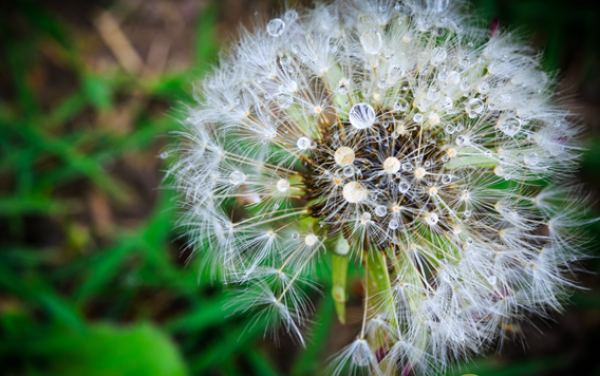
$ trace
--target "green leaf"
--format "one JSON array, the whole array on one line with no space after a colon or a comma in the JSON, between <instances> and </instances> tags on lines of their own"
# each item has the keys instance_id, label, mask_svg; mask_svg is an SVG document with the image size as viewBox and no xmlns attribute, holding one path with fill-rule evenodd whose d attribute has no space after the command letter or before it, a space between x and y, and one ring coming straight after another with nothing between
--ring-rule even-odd
<instances>
[{"instance_id":1,"label":"green leaf","mask_svg":"<svg viewBox=\"0 0 600 376\"><path fill-rule=\"evenodd\" d=\"M86 176L91 180L100 188L118 200L125 200L127 196L127 191L123 184L119 183L106 173L98 163L77 150L69 143L59 138L50 135L38 127L25 123L14 122L6 126L12 131L18 134L30 143L35 145L43 150L59 157L71 168Z\"/></svg>"},{"instance_id":2,"label":"green leaf","mask_svg":"<svg viewBox=\"0 0 600 376\"><path fill-rule=\"evenodd\" d=\"M69 120L82 111L86 103L86 96L79 92L76 92L65 99L53 108L51 112L44 117L47 126L51 128L60 124L62 124Z\"/></svg>"},{"instance_id":3,"label":"green leaf","mask_svg":"<svg viewBox=\"0 0 600 376\"><path fill-rule=\"evenodd\" d=\"M111 89L106 78L93 76L94 75L84 75L82 78L82 88L85 95L96 108L100 111L108 110L112 106Z\"/></svg>"},{"instance_id":4,"label":"green leaf","mask_svg":"<svg viewBox=\"0 0 600 376\"><path fill-rule=\"evenodd\" d=\"M227 296L223 295L210 300L204 299L199 304L188 311L190 312L169 322L165 326L165 328L173 332L191 332L198 333L210 327L214 327L221 324L227 320L227 314L224 310L224 305L229 300Z\"/></svg>"},{"instance_id":5,"label":"green leaf","mask_svg":"<svg viewBox=\"0 0 600 376\"><path fill-rule=\"evenodd\" d=\"M568 366L569 362L567 358L563 357L554 357L556 358L539 359L503 364L485 359L480 359L466 363L446 373L445 376L461 376L467 374L475 374L479 376L534 376L551 370L555 372Z\"/></svg>"},{"instance_id":6,"label":"green leaf","mask_svg":"<svg viewBox=\"0 0 600 376\"><path fill-rule=\"evenodd\" d=\"M18 276L4 264L0 263L0 286L4 289L16 295L20 298L31 302L41 308L55 320L71 328L80 328L83 326L82 321L77 312L73 307L55 292L50 284L40 278L34 277L29 280L23 279Z\"/></svg>"},{"instance_id":7,"label":"green leaf","mask_svg":"<svg viewBox=\"0 0 600 376\"><path fill-rule=\"evenodd\" d=\"M268 358L268 354L263 354L255 349L250 349L246 357L248 360L249 365L254 369L254 374L264 376L279 376L280 374L276 368Z\"/></svg>"},{"instance_id":8,"label":"green leaf","mask_svg":"<svg viewBox=\"0 0 600 376\"><path fill-rule=\"evenodd\" d=\"M214 32L216 29L218 10L215 6L208 6L201 13L197 25L194 54L196 65L201 64L206 66L213 61L216 56L218 50L218 46L215 42Z\"/></svg>"},{"instance_id":9,"label":"green leaf","mask_svg":"<svg viewBox=\"0 0 600 376\"><path fill-rule=\"evenodd\" d=\"M267 320L263 319L258 320L250 319L236 327L232 328L227 328L226 333L218 343L213 344L190 364L190 368L194 374L206 374L209 369L216 367L219 362L228 361L230 357L237 353L239 349L244 347L260 333L265 331L269 323Z\"/></svg>"},{"instance_id":10,"label":"green leaf","mask_svg":"<svg viewBox=\"0 0 600 376\"><path fill-rule=\"evenodd\" d=\"M58 331L40 337L26 344L23 350L27 355L45 360L51 375L72 376L184 376L188 374L181 355L169 337L157 328L149 324L140 324L127 328L122 328L107 324L100 324L83 331Z\"/></svg>"},{"instance_id":11,"label":"green leaf","mask_svg":"<svg viewBox=\"0 0 600 376\"><path fill-rule=\"evenodd\" d=\"M311 340L305 351L301 352L294 363L291 374L292 376L309 375L315 375L323 360L322 354L328 338L331 333L331 329L333 322L332 318L333 314L334 306L331 299L323 298L321 301L319 310L316 316L315 323L311 331L312 335Z\"/></svg>"},{"instance_id":12,"label":"green leaf","mask_svg":"<svg viewBox=\"0 0 600 376\"><path fill-rule=\"evenodd\" d=\"M68 208L67 204L59 201L39 198L31 198L16 196L10 197L0 198L0 216L11 216L31 214L54 214L67 212Z\"/></svg>"},{"instance_id":13,"label":"green leaf","mask_svg":"<svg viewBox=\"0 0 600 376\"><path fill-rule=\"evenodd\" d=\"M125 239L121 244L112 250L101 252L98 256L93 259L93 265L86 274L85 282L76 290L75 299L81 303L85 299L91 297L91 295L100 290L109 283L119 270L119 266L123 263L126 257L130 255L130 251L133 246L132 239Z\"/></svg>"}]
</instances>

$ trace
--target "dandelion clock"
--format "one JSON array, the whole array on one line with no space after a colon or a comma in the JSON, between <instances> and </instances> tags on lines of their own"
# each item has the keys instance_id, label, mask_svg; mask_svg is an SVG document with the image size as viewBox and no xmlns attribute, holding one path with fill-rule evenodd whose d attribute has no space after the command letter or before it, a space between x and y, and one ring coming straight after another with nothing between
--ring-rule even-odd
<instances>
[{"instance_id":1,"label":"dandelion clock","mask_svg":"<svg viewBox=\"0 0 600 376\"><path fill-rule=\"evenodd\" d=\"M583 199L579 189L569 182L578 165L577 127L565 109L557 105L552 92L556 82L541 69L539 56L508 33L476 27L460 1L333 0L307 9L288 9L249 32L244 31L199 89L196 103L190 106L179 148L181 156L170 169L182 194L182 225L187 229L189 241L214 277L242 291L231 303L283 330L303 344L304 326L311 317L311 290L327 285L326 298L334 300L338 319L345 323L349 273L359 274L364 311L354 340L333 359L331 374L420 375L440 372L455 360L487 350L525 318L559 311L573 284L574 263L585 256L581 231ZM327 283L316 283L318 270L329 275Z\"/></svg>"}]
</instances>

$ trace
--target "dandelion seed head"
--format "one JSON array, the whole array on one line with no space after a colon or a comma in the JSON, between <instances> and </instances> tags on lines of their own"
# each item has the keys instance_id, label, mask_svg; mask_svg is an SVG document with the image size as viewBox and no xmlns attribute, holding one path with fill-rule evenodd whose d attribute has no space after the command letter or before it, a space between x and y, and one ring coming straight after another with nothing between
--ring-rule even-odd
<instances>
[{"instance_id":1,"label":"dandelion seed head","mask_svg":"<svg viewBox=\"0 0 600 376\"><path fill-rule=\"evenodd\" d=\"M554 78L540 71L540 58L505 32L489 33L474 26L460 1L335 0L303 10L289 9L250 32L246 31L205 81L184 123L187 133L169 172L176 177L185 209L180 222L188 228L191 245L203 253L202 260L226 282L241 285L244 311L253 307L282 325L286 332L302 341L302 326L307 322L311 303L300 286L312 286L311 278L328 253L357 260L365 281L383 276L382 283L365 285L365 321L359 337L338 355L334 372L385 374L381 364L393 364L398 372L424 374L441 370L455 359L483 351L506 331L506 325L528 314L547 314L549 308L558 310L573 283L573 263L584 256L581 211L586 199L578 187L564 185L578 165L577 123L553 97ZM368 260L379 257L383 275L369 276ZM332 297L342 304L348 295L343 286L335 286Z\"/></svg>"}]
</instances>

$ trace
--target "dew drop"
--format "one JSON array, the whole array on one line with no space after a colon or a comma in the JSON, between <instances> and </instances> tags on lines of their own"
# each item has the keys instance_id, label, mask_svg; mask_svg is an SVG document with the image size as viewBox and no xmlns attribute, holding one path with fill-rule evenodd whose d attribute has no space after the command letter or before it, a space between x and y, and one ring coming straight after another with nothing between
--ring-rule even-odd
<instances>
[{"instance_id":1,"label":"dew drop","mask_svg":"<svg viewBox=\"0 0 600 376\"><path fill-rule=\"evenodd\" d=\"M348 80L344 78L342 78L339 82L337 86L337 92L342 95L344 95L348 94L349 90L349 86L350 84Z\"/></svg>"},{"instance_id":2,"label":"dew drop","mask_svg":"<svg viewBox=\"0 0 600 376\"><path fill-rule=\"evenodd\" d=\"M400 67L396 65L393 65L388 68L388 76L387 80L392 84L393 84L397 82L403 77L405 73Z\"/></svg>"},{"instance_id":3,"label":"dew drop","mask_svg":"<svg viewBox=\"0 0 600 376\"><path fill-rule=\"evenodd\" d=\"M433 0L430 5L431 8L429 8L435 12L440 13L444 11L448 6L449 4L449 0Z\"/></svg>"},{"instance_id":4,"label":"dew drop","mask_svg":"<svg viewBox=\"0 0 600 376\"><path fill-rule=\"evenodd\" d=\"M285 12L284 17L288 22L296 21L294 20L298 19L298 14L296 10L292 9L289 9Z\"/></svg>"},{"instance_id":5,"label":"dew drop","mask_svg":"<svg viewBox=\"0 0 600 376\"><path fill-rule=\"evenodd\" d=\"M491 276L487 278L488 282L492 285L495 285L497 282L497 277L495 276Z\"/></svg>"},{"instance_id":6,"label":"dew drop","mask_svg":"<svg viewBox=\"0 0 600 376\"><path fill-rule=\"evenodd\" d=\"M397 158L393 157L388 157L384 162L383 167L385 171L386 172L392 174L398 172L400 169L400 162Z\"/></svg>"},{"instance_id":7,"label":"dew drop","mask_svg":"<svg viewBox=\"0 0 600 376\"><path fill-rule=\"evenodd\" d=\"M521 121L517 118L513 116L510 116L500 121L499 125L499 129L505 134L510 137L514 136L520 131L521 127Z\"/></svg>"},{"instance_id":8,"label":"dew drop","mask_svg":"<svg viewBox=\"0 0 600 376\"><path fill-rule=\"evenodd\" d=\"M345 184L343 188L342 194L345 200L351 203L357 203L362 201L367 198L367 192L361 184L357 182L350 182Z\"/></svg>"},{"instance_id":9,"label":"dew drop","mask_svg":"<svg viewBox=\"0 0 600 376\"><path fill-rule=\"evenodd\" d=\"M246 177L246 175L239 171L235 171L231 173L229 179L231 183L235 185L239 185L243 183L245 181Z\"/></svg>"},{"instance_id":10,"label":"dew drop","mask_svg":"<svg viewBox=\"0 0 600 376\"><path fill-rule=\"evenodd\" d=\"M168 152L164 152L160 154L159 157L161 159L167 159L169 155L169 153Z\"/></svg>"},{"instance_id":11,"label":"dew drop","mask_svg":"<svg viewBox=\"0 0 600 376\"><path fill-rule=\"evenodd\" d=\"M432 213L428 213L425 217L426 222L431 226L435 225L438 223L439 219L439 217L437 213L431 212Z\"/></svg>"},{"instance_id":12,"label":"dew drop","mask_svg":"<svg viewBox=\"0 0 600 376\"><path fill-rule=\"evenodd\" d=\"M290 188L290 184L288 180L284 179L280 179L277 184L277 188L279 192L285 192Z\"/></svg>"},{"instance_id":13,"label":"dew drop","mask_svg":"<svg viewBox=\"0 0 600 376\"><path fill-rule=\"evenodd\" d=\"M365 340L359 340L362 342L355 349L352 355L353 362L360 367L364 367L367 366L375 360Z\"/></svg>"},{"instance_id":14,"label":"dew drop","mask_svg":"<svg viewBox=\"0 0 600 376\"><path fill-rule=\"evenodd\" d=\"M382 217L386 215L387 213L387 209L384 205L380 205L375 208L375 213L378 217Z\"/></svg>"},{"instance_id":15,"label":"dew drop","mask_svg":"<svg viewBox=\"0 0 600 376\"><path fill-rule=\"evenodd\" d=\"M384 79L382 79L378 81L377 85L379 89L385 89L387 86L387 81Z\"/></svg>"},{"instance_id":16,"label":"dew drop","mask_svg":"<svg viewBox=\"0 0 600 376\"><path fill-rule=\"evenodd\" d=\"M444 184L448 184L451 183L452 179L452 175L448 174L447 174L442 177L442 181Z\"/></svg>"},{"instance_id":17,"label":"dew drop","mask_svg":"<svg viewBox=\"0 0 600 376\"><path fill-rule=\"evenodd\" d=\"M470 85L469 81L467 77L464 77L461 81L461 82L460 86L461 90L465 91L469 90L470 86Z\"/></svg>"},{"instance_id":18,"label":"dew drop","mask_svg":"<svg viewBox=\"0 0 600 376\"><path fill-rule=\"evenodd\" d=\"M403 99L399 99L398 101L394 103L393 107L395 111L397 111L404 112L408 110L408 103Z\"/></svg>"},{"instance_id":19,"label":"dew drop","mask_svg":"<svg viewBox=\"0 0 600 376\"><path fill-rule=\"evenodd\" d=\"M464 214L465 218L470 218L472 214L473 213L469 210L465 210L463 214ZM472 240L471 241L472 243Z\"/></svg>"},{"instance_id":20,"label":"dew drop","mask_svg":"<svg viewBox=\"0 0 600 376\"><path fill-rule=\"evenodd\" d=\"M291 62L291 58L287 55L284 55L280 57L280 64L284 67L285 67L289 66Z\"/></svg>"},{"instance_id":21,"label":"dew drop","mask_svg":"<svg viewBox=\"0 0 600 376\"><path fill-rule=\"evenodd\" d=\"M407 183L403 182L398 185L398 188L399 192L404 194L405 193L409 191L410 187L411 186Z\"/></svg>"},{"instance_id":22,"label":"dew drop","mask_svg":"<svg viewBox=\"0 0 600 376\"><path fill-rule=\"evenodd\" d=\"M290 107L293 102L293 98L291 95L285 94L281 94L277 97L277 101L279 105L282 109L286 109Z\"/></svg>"},{"instance_id":23,"label":"dew drop","mask_svg":"<svg viewBox=\"0 0 600 376\"><path fill-rule=\"evenodd\" d=\"M460 146L464 145L467 141L466 137L462 135L460 135L456 137L456 143L459 147Z\"/></svg>"},{"instance_id":24,"label":"dew drop","mask_svg":"<svg viewBox=\"0 0 600 376\"><path fill-rule=\"evenodd\" d=\"M531 152L524 156L524 163L529 166L536 166L540 161L540 159L537 153L535 152Z\"/></svg>"},{"instance_id":25,"label":"dew drop","mask_svg":"<svg viewBox=\"0 0 600 376\"><path fill-rule=\"evenodd\" d=\"M430 88L427 93L427 97L428 99L433 101L438 99L440 95L439 91L438 91L434 88Z\"/></svg>"},{"instance_id":26,"label":"dew drop","mask_svg":"<svg viewBox=\"0 0 600 376\"><path fill-rule=\"evenodd\" d=\"M441 107L447 109L452 108L453 104L452 99L449 97L444 97L441 101Z\"/></svg>"},{"instance_id":27,"label":"dew drop","mask_svg":"<svg viewBox=\"0 0 600 376\"><path fill-rule=\"evenodd\" d=\"M354 168L351 166L346 166L342 171L344 176L348 177L352 177L354 174Z\"/></svg>"},{"instance_id":28,"label":"dew drop","mask_svg":"<svg viewBox=\"0 0 600 376\"><path fill-rule=\"evenodd\" d=\"M361 103L354 105L350 111L349 116L350 123L357 129L365 129L369 128L373 125L375 121L376 115L375 111L372 106L366 103Z\"/></svg>"},{"instance_id":29,"label":"dew drop","mask_svg":"<svg viewBox=\"0 0 600 376\"><path fill-rule=\"evenodd\" d=\"M353 150L351 148L347 147L339 147L334 154L334 158L337 164L342 167L350 166L354 161L355 159L355 154Z\"/></svg>"},{"instance_id":30,"label":"dew drop","mask_svg":"<svg viewBox=\"0 0 600 376\"><path fill-rule=\"evenodd\" d=\"M267 30L268 34L274 37L278 37L282 35L285 29L285 22L279 18L275 18L270 21L267 25Z\"/></svg>"},{"instance_id":31,"label":"dew drop","mask_svg":"<svg viewBox=\"0 0 600 376\"><path fill-rule=\"evenodd\" d=\"M381 47L382 43L382 37L380 33L376 31L366 31L361 35L360 40L362 46L366 53L373 55L378 53Z\"/></svg>"},{"instance_id":32,"label":"dew drop","mask_svg":"<svg viewBox=\"0 0 600 376\"><path fill-rule=\"evenodd\" d=\"M420 168L416 168L414 173L416 178L419 179L423 178L427 173L427 171L422 167L418 167Z\"/></svg>"},{"instance_id":33,"label":"dew drop","mask_svg":"<svg viewBox=\"0 0 600 376\"><path fill-rule=\"evenodd\" d=\"M482 81L477 87L477 91L482 94L486 94L488 93L490 89L490 85L486 81Z\"/></svg>"},{"instance_id":34,"label":"dew drop","mask_svg":"<svg viewBox=\"0 0 600 376\"><path fill-rule=\"evenodd\" d=\"M414 14L415 12L415 10L411 6L407 4L403 5L399 3L398 3L395 8L401 13L407 16L410 16Z\"/></svg>"},{"instance_id":35,"label":"dew drop","mask_svg":"<svg viewBox=\"0 0 600 376\"><path fill-rule=\"evenodd\" d=\"M388 227L392 230L394 230L398 228L399 226L399 224L397 220L391 220L388 225Z\"/></svg>"},{"instance_id":36,"label":"dew drop","mask_svg":"<svg viewBox=\"0 0 600 376\"><path fill-rule=\"evenodd\" d=\"M437 47L433 49L432 53L432 57L431 64L435 66L439 65L447 58L447 54L446 50L442 47Z\"/></svg>"},{"instance_id":37,"label":"dew drop","mask_svg":"<svg viewBox=\"0 0 600 376\"><path fill-rule=\"evenodd\" d=\"M361 215L361 222L364 224L366 224L371 221L372 215L370 213L366 212Z\"/></svg>"},{"instance_id":38,"label":"dew drop","mask_svg":"<svg viewBox=\"0 0 600 376\"><path fill-rule=\"evenodd\" d=\"M299 239L300 235L298 232L293 232L291 235L292 239Z\"/></svg>"},{"instance_id":39,"label":"dew drop","mask_svg":"<svg viewBox=\"0 0 600 376\"><path fill-rule=\"evenodd\" d=\"M297 144L298 148L302 150L307 150L311 145L311 141L309 138L305 137L302 137L298 139Z\"/></svg>"},{"instance_id":40,"label":"dew drop","mask_svg":"<svg viewBox=\"0 0 600 376\"><path fill-rule=\"evenodd\" d=\"M468 102L465 108L469 116L476 116L476 114L480 114L483 112L484 108L484 104L482 100L478 98L473 98L468 101Z\"/></svg>"},{"instance_id":41,"label":"dew drop","mask_svg":"<svg viewBox=\"0 0 600 376\"><path fill-rule=\"evenodd\" d=\"M423 120L423 115L419 113L418 113L414 115L413 120L414 122L419 123Z\"/></svg>"},{"instance_id":42,"label":"dew drop","mask_svg":"<svg viewBox=\"0 0 600 376\"><path fill-rule=\"evenodd\" d=\"M311 246L317 243L318 239L319 238L315 235L313 234L309 234L305 236L305 241L304 241L306 245Z\"/></svg>"},{"instance_id":43,"label":"dew drop","mask_svg":"<svg viewBox=\"0 0 600 376\"><path fill-rule=\"evenodd\" d=\"M461 71L464 71L468 69L470 65L470 62L468 58L464 57L459 61L458 66ZM473 45L472 44L471 41L469 44Z\"/></svg>"},{"instance_id":44,"label":"dew drop","mask_svg":"<svg viewBox=\"0 0 600 376\"><path fill-rule=\"evenodd\" d=\"M440 122L440 116L436 113L431 113L428 118L430 124L434 125L438 125Z\"/></svg>"},{"instance_id":45,"label":"dew drop","mask_svg":"<svg viewBox=\"0 0 600 376\"><path fill-rule=\"evenodd\" d=\"M448 134L453 134L455 132L455 128L450 124L448 124L445 129Z\"/></svg>"},{"instance_id":46,"label":"dew drop","mask_svg":"<svg viewBox=\"0 0 600 376\"><path fill-rule=\"evenodd\" d=\"M294 80L289 80L285 85L285 91L292 93L297 92L298 88L298 85L296 81Z\"/></svg>"}]
</instances>

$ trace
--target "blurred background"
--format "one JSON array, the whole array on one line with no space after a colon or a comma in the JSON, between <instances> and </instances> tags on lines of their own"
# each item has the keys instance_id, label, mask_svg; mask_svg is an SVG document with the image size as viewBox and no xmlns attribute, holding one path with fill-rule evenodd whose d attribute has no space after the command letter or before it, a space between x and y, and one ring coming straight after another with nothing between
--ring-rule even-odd
<instances>
[{"instance_id":1,"label":"blurred background","mask_svg":"<svg viewBox=\"0 0 600 376\"><path fill-rule=\"evenodd\" d=\"M235 37L239 24L251 27L253 20L269 17L280 8L284 0L116 0L110 1L46 0L0 1L0 375L154 376L213 375L326 375L326 359L352 340L360 328L357 322L342 326L336 321L331 297L315 295L316 314L305 350L284 336L277 347L267 333L263 321L249 326L249 317L229 314L223 305L227 298L226 288L210 281L198 268L199 256L191 258L181 233L174 229L176 192L164 188L163 173L172 156L165 152L186 103L191 103L193 89L217 59L219 47ZM561 99L585 122L583 164L579 176L598 202L600 193L600 9L597 0L473 0L471 8L489 23L496 16L502 27L510 27L531 38L544 57L545 70L559 70ZM535 320L513 330L525 333L526 340L506 340L501 354L494 353L457 366L446 375L600 375L600 258L584 263L591 273L579 275L585 290L574 293L571 305L552 322ZM600 257L599 223L590 226L591 253ZM359 287L349 302L349 318L361 313ZM590 215L600 215L600 204L594 204ZM327 292L329 282L324 277L319 282Z\"/></svg>"}]
</instances>

